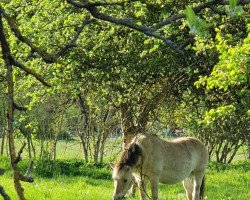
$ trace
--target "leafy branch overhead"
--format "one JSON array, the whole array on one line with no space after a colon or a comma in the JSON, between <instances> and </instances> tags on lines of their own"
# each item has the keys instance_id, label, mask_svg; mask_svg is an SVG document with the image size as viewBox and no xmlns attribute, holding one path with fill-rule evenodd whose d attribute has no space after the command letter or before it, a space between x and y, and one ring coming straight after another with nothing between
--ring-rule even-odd
<instances>
[{"instance_id":1,"label":"leafy branch overhead","mask_svg":"<svg viewBox=\"0 0 250 200\"><path fill-rule=\"evenodd\" d=\"M95 22L94 21L93 19L86 19L82 24L80 27L76 27L76 32L72 40L67 44L59 49L56 54L51 54L42 48L36 45L28 38L23 35L19 29L19 28L16 22L10 15L6 13L4 9L0 7L0 15L4 17L6 19L11 30L18 39L25 44L30 47L32 52L37 54L42 57L43 60L47 63L51 63L55 62L58 58L66 54L67 51L72 48L77 46L76 45L77 39L78 39L84 27L91 23ZM39 74L33 70L27 67L11 55L11 50L7 47L7 49L8 53L6 54L9 58L11 64L17 67L27 73L33 76L44 85L51 88L51 84L44 80L44 78ZM5 37L4 35L4 31L2 31L2 38L1 36L2 41L3 41ZM4 30L4 28L2 24L0 29ZM9 46L6 40L5 41L6 46Z\"/></svg>"},{"instance_id":2,"label":"leafy branch overhead","mask_svg":"<svg viewBox=\"0 0 250 200\"><path fill-rule=\"evenodd\" d=\"M211 24L205 23L205 21L195 16L195 12L196 14L208 8L209 9L218 14L225 14L225 12L219 10L215 7L217 6L230 4L234 9L237 8L236 4L236 0L232 0L228 1L224 0L214 0L203 3L195 7L187 7L185 12L184 10L181 14L175 14L167 18L162 21L152 25L148 26L139 25L129 18L117 18L100 11L101 9L98 7L105 6L117 6L117 5L121 6L127 3L135 2L137 1L130 1L107 3L92 3L87 0L84 0L80 2L72 0L67 0L67 2L71 4L80 9L87 9L93 17L98 19L116 24L125 26L143 33L148 36L151 36L162 40L170 47L174 50L183 54L183 52L180 45L175 44L172 40L165 36L157 32L157 31L166 26L170 24L187 16L188 20L191 30L191 32L196 33L200 32L205 30L211 26ZM250 0L240 0L237 4L249 4Z\"/></svg>"},{"instance_id":3,"label":"leafy branch overhead","mask_svg":"<svg viewBox=\"0 0 250 200\"><path fill-rule=\"evenodd\" d=\"M97 2L90 2L86 0L82 1L67 0L68 3L79 9L86 10L96 19L127 27L143 33L148 36L162 40L165 44L171 48L176 52L178 52L182 55L184 55L183 47L186 45L186 41L178 42L178 43L173 39L173 35L169 35L161 31L161 29L179 20L186 18L186 16L192 33L199 34L208 29L211 25L195 15L206 9L209 9L217 14L223 14L227 13L229 14L243 12L241 5L249 4L250 0L239 0L241 1L232 0L228 1L224 0L211 0L192 7L187 7L186 10L181 10L177 13L170 16L160 21L148 26L142 25L138 23L132 18L121 18L108 14L101 8L110 7L115 8L120 7L140 1L133 0L123 1ZM18 39L30 47L32 54L36 53L47 63L53 63L60 57L65 55L70 48L76 47L76 43L84 28L89 24L94 22L94 19L85 18L80 26L76 26L75 30L75 34L71 40L65 45L59 48L59 49L56 53L52 54L47 51L40 46L36 45L29 37L23 35L15 19L8 14L1 6L0 8L0 12L7 22L11 30ZM44 78L35 71L28 67L20 61L16 59L10 53L10 60L13 65L30 74L43 84L47 86L51 86L51 84L44 80ZM217 7L218 6L227 5L227 10L226 12Z\"/></svg>"}]
</instances>

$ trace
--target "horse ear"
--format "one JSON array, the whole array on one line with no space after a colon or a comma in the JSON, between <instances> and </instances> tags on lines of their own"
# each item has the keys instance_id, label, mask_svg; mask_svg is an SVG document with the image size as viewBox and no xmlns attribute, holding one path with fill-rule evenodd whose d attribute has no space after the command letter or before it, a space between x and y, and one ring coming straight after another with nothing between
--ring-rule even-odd
<instances>
[{"instance_id":1,"label":"horse ear","mask_svg":"<svg viewBox=\"0 0 250 200\"><path fill-rule=\"evenodd\" d=\"M110 163L109 164L112 170L114 169L115 165L116 164Z\"/></svg>"}]
</instances>

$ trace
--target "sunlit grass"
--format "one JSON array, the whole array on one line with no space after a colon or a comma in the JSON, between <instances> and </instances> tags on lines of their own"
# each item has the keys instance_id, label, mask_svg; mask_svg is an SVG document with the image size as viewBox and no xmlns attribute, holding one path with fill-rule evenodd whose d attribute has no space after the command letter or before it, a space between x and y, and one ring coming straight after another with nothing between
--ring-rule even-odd
<instances>
[{"instance_id":1,"label":"sunlit grass","mask_svg":"<svg viewBox=\"0 0 250 200\"><path fill-rule=\"evenodd\" d=\"M90 166L89 171L91 174L97 173L101 176L86 176L86 169L88 172L88 168L81 171L82 173L72 176L67 176L58 174L58 176L48 179L38 175L36 167L32 173L35 177L35 183L22 183L25 193L25 197L29 200L76 200L80 199L89 200L110 200L113 192L113 183L111 179L96 179L92 177L104 177L104 171L107 175L109 173L108 169L102 170L98 171ZM211 165L206 174L206 200L250 200L250 162L246 161L243 165L237 164L233 167L226 168L220 164L218 169L216 165ZM83 160L83 151L79 140L75 140L73 141L59 141L57 148L57 158L63 161L66 159L73 162L74 159ZM185 193L181 183L173 185L160 185L159 190L159 200L185 200ZM5 188L6 192L10 195L12 200L18 200L14 188L13 179L10 168L5 175L0 176L0 184ZM106 156L105 162L108 162L109 156L117 157L121 146L116 141L110 140L107 145ZM234 161L235 164L239 160L245 160L245 147L241 148ZM9 169L9 160L5 158L6 159L0 159L0 168ZM132 200L139 199L138 190L135 198L130 197L128 200ZM27 150L26 148L23 155L24 159L28 157ZM17 141L17 150L20 145L21 147L22 140ZM20 167L25 164L28 160L20 162ZM148 188L148 194L150 194L150 190ZM26 166L22 167L26 170ZM111 176L111 169L110 171L110 178ZM40 146L36 144L38 148ZM73 164L72 167L76 167Z\"/></svg>"},{"instance_id":2,"label":"sunlit grass","mask_svg":"<svg viewBox=\"0 0 250 200\"><path fill-rule=\"evenodd\" d=\"M49 179L39 177L35 177L35 183L22 183L25 193L25 197L29 200L37 199L38 200L76 200L80 199L89 200L110 200L113 192L113 184L112 180L95 179L82 176L60 176ZM238 165L235 167L219 171L212 169L208 169L206 176L206 199L211 200L250 200L250 173L249 168L250 162L246 162L243 168ZM159 190L159 200L185 200L185 194L181 184L181 183L173 185L160 185ZM12 199L18 199L15 193L11 173L9 172L0 177L0 184L5 188L7 193L11 196ZM130 200L140 199L139 198L138 190L135 198L127 198ZM148 192L150 194L149 189Z\"/></svg>"},{"instance_id":3,"label":"sunlit grass","mask_svg":"<svg viewBox=\"0 0 250 200\"><path fill-rule=\"evenodd\" d=\"M110 199L110 195L112 194L112 185L113 185L111 181L103 180L98 180L81 177L59 177L52 179L46 179L36 178L34 183L24 183L22 184L25 190L25 198L32 200L34 199L39 200L49 199L58 200L56 199L65 200L69 200L84 199L88 200L105 199ZM0 178L1 185L5 187L6 191L11 197L11 199L18 199L15 193L13 184L11 178L6 176Z\"/></svg>"}]
</instances>

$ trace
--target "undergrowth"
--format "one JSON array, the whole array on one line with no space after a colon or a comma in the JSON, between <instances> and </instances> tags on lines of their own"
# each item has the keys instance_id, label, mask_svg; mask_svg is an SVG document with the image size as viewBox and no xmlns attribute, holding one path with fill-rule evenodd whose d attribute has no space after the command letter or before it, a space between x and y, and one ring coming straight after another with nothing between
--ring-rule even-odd
<instances>
[{"instance_id":1,"label":"undergrowth","mask_svg":"<svg viewBox=\"0 0 250 200\"><path fill-rule=\"evenodd\" d=\"M91 163L86 163L82 160L78 159L59 159L54 161L48 160L39 160L35 161L34 168L31 174L41 177L47 178L51 178L64 175L67 176L83 176L95 179L99 179L110 180L111 178L111 169L108 163L97 164ZM247 161L239 161L235 163L231 164L226 164L214 162L210 162L208 167L208 171L213 172L222 172L228 170L236 170L244 172L250 171L250 162L246 160ZM7 173L11 173L10 163L8 158L4 157L0 157L0 168L5 169ZM24 173L27 168L30 161L28 160L22 160L19 165L20 170Z\"/></svg>"},{"instance_id":2,"label":"undergrowth","mask_svg":"<svg viewBox=\"0 0 250 200\"><path fill-rule=\"evenodd\" d=\"M83 176L95 179L101 179L110 180L111 178L111 170L109 165L107 164L102 164L86 163L82 160L78 159L71 159L65 160L67 159L59 160L61 159L53 161L49 160L39 160L35 161L34 168L31 173L37 176L47 178L51 178L64 175L67 176ZM9 160L5 157L0 157L0 168L1 168L5 169L7 173L11 171L10 164ZM19 165L19 167L20 171L25 172L28 166L30 161L28 160L22 160Z\"/></svg>"}]
</instances>

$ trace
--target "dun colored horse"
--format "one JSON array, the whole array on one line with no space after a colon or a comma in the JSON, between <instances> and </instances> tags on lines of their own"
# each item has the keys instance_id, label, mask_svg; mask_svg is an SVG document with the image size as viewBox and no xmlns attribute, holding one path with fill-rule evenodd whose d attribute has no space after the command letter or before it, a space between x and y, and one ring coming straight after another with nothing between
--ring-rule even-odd
<instances>
[{"instance_id":1,"label":"dun colored horse","mask_svg":"<svg viewBox=\"0 0 250 200\"><path fill-rule=\"evenodd\" d=\"M158 186L159 182L166 184L172 184L178 182L183 181L183 185L186 191L187 200L195 200L204 199L204 182L205 170L208 163L208 152L204 145L199 140L190 137L180 138L170 141L165 141L154 135L140 135L135 137L126 150L122 154L120 159L117 164L113 166L113 176L115 188L113 199L116 200L123 199L125 195L131 187L135 178L140 190L141 199L143 200L147 198L146 185L148 181L151 186L152 200L158 200Z\"/></svg>"}]
</instances>

